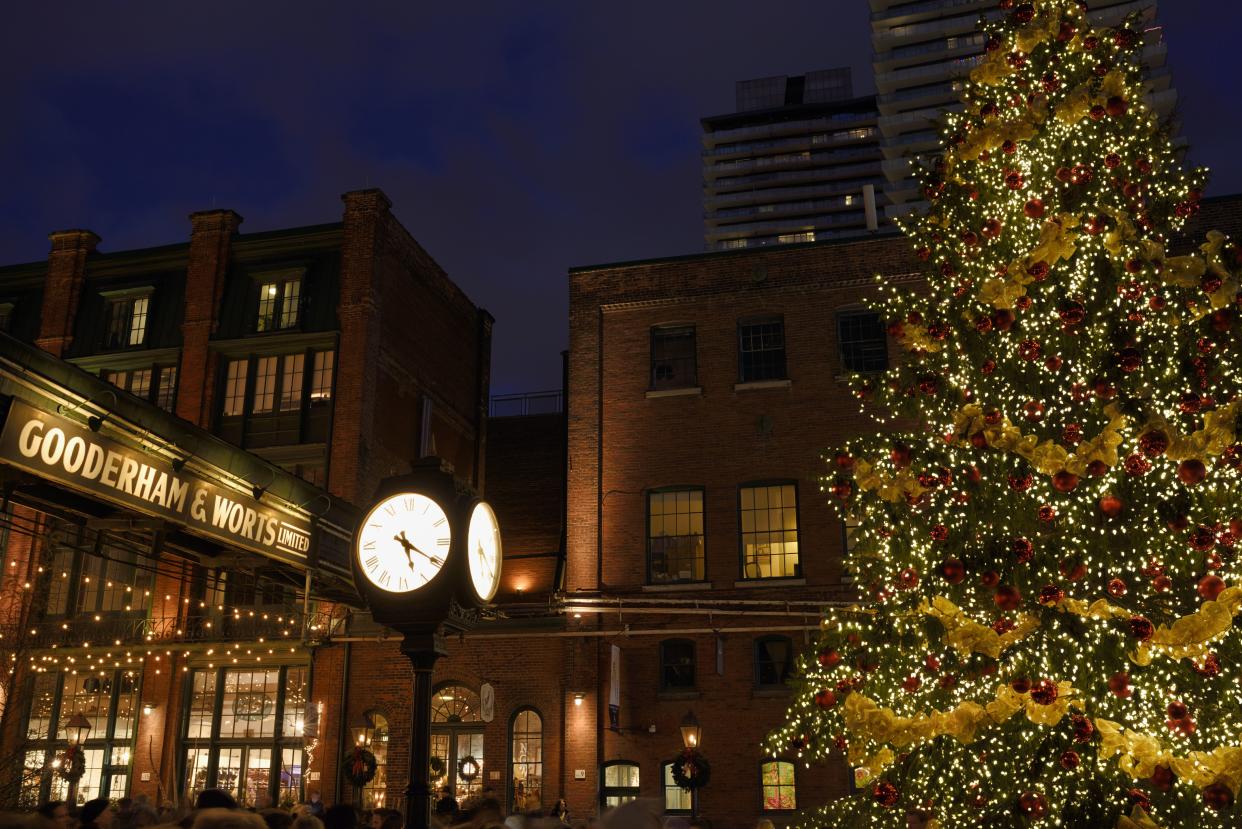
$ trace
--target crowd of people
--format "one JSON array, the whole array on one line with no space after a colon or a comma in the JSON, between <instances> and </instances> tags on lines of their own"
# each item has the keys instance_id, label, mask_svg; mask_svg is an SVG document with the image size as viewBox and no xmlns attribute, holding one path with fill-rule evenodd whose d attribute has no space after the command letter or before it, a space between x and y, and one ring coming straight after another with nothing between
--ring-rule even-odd
<instances>
[{"instance_id":1,"label":"crowd of people","mask_svg":"<svg viewBox=\"0 0 1242 829\"><path fill-rule=\"evenodd\" d=\"M325 805L313 791L306 802L287 808L242 808L228 791L212 788L199 793L192 807L156 806L144 795L112 801L104 798L89 800L75 810L65 801L49 801L31 813L0 813L0 829L405 829L405 817L402 811L388 808L361 810L350 804ZM547 810L530 801L507 815L499 800L488 792L461 805L447 789L434 800L432 820L433 829L711 829L709 822L701 819L692 824L683 817L664 817L657 801L641 800L622 805L600 817L572 818L563 798Z\"/></svg>"}]
</instances>

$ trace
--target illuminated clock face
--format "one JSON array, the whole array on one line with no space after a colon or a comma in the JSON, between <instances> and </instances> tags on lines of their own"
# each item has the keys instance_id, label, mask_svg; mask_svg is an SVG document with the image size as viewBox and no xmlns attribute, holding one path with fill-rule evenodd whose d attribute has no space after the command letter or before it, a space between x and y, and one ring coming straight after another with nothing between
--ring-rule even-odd
<instances>
[{"instance_id":1,"label":"illuminated clock face","mask_svg":"<svg viewBox=\"0 0 1242 829\"><path fill-rule=\"evenodd\" d=\"M491 507L485 502L480 501L473 509L468 526L467 551L470 575L473 587L478 597L483 601L488 601L494 596L499 585L502 553L501 538L497 520Z\"/></svg>"},{"instance_id":2,"label":"illuminated clock face","mask_svg":"<svg viewBox=\"0 0 1242 829\"><path fill-rule=\"evenodd\" d=\"M362 522L356 541L356 553L360 567L368 580L381 589L394 593L407 593L418 589L433 579L443 567L449 554L452 537L449 521L442 507L434 500L422 494L406 492L391 496L374 505Z\"/></svg>"}]
</instances>

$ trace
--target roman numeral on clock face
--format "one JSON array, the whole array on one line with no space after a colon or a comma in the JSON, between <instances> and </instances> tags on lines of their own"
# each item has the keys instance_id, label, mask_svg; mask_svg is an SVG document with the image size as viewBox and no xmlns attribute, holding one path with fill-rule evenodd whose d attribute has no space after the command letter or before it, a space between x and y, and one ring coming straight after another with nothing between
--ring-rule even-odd
<instances>
[{"instance_id":1,"label":"roman numeral on clock face","mask_svg":"<svg viewBox=\"0 0 1242 829\"><path fill-rule=\"evenodd\" d=\"M377 568L380 562L378 556L373 555L368 558L365 563L368 570L373 570Z\"/></svg>"}]
</instances>

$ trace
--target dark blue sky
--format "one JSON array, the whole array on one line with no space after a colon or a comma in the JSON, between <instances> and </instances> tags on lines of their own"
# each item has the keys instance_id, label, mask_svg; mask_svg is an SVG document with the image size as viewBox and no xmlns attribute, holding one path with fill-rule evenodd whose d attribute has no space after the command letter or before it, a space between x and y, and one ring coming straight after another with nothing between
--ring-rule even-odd
<instances>
[{"instance_id":1,"label":"dark blue sky","mask_svg":"<svg viewBox=\"0 0 1242 829\"><path fill-rule=\"evenodd\" d=\"M49 230L85 226L102 235L101 249L113 250L185 240L191 210L229 206L245 216L244 232L339 219L339 193L364 186L380 186L392 197L396 214L470 295L496 316L494 393L550 388L559 385L559 352L566 344L568 266L693 252L702 249L698 118L732 110L734 79L852 65L857 93L872 92L867 0L663 2L349 2L160 2L14 4L0 38L0 112L0 263L44 258ZM1242 80L1236 64L1242 20L1241 4L1193 0L1163 0L1161 12L1193 161L1213 168L1211 194L1241 192Z\"/></svg>"}]
</instances>

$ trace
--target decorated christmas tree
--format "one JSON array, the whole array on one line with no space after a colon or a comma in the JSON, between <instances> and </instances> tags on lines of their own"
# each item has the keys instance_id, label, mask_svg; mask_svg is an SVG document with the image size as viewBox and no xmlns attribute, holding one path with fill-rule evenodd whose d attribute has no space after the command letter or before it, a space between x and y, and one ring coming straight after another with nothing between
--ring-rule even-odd
<instances>
[{"instance_id":1,"label":"decorated christmas tree","mask_svg":"<svg viewBox=\"0 0 1242 829\"><path fill-rule=\"evenodd\" d=\"M1242 654L1242 448L1234 441L1241 382L1240 249L1216 232L1188 256L1170 251L1187 218L1198 212L1203 173L1182 171L1167 128L1145 101L1139 57L1150 37L1135 19L1114 28L1093 28L1084 3L1073 0L1005 1L1003 17L985 25L986 51L965 85L962 112L948 115L940 154L925 164L921 180L930 209L902 227L929 271L926 292L882 288L880 307L904 353L899 365L881 377L856 379L864 408L891 419L882 432L829 455L824 490L858 526L849 565L865 601L825 618L817 650L804 658L797 696L768 750L812 762L843 753L859 792L803 819L808 826L905 827L909 812L925 812L941 827L1242 827Z\"/></svg>"}]
</instances>

